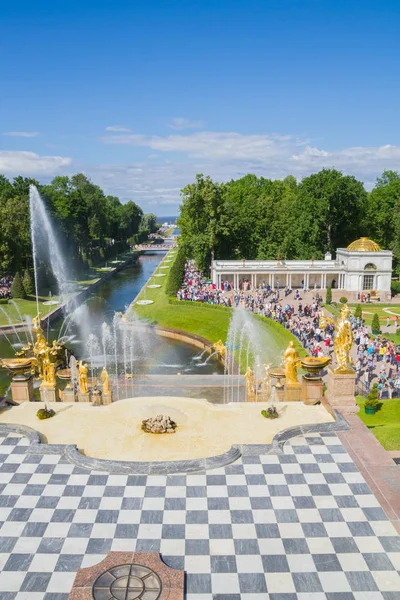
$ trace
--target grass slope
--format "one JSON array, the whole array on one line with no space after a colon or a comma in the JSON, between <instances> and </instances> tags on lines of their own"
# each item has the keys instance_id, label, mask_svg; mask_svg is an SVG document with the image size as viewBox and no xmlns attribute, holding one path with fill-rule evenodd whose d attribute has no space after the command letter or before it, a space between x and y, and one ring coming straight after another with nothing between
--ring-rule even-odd
<instances>
[{"instance_id":1,"label":"grass slope","mask_svg":"<svg viewBox=\"0 0 400 600\"><path fill-rule=\"evenodd\" d=\"M357 396L357 403L360 407L359 417L370 430L386 450L400 450L400 399L383 400L381 407L374 415L367 415L364 411L364 406L365 398L362 396Z\"/></svg>"},{"instance_id":2,"label":"grass slope","mask_svg":"<svg viewBox=\"0 0 400 600\"><path fill-rule=\"evenodd\" d=\"M230 308L215 305L192 302L184 302L169 298L165 292L169 270L160 268L174 263L166 263L165 260L173 259L174 252L170 251L154 273L165 273L166 277L152 277L150 283L156 283L162 286L156 289L143 288L137 299L143 299L154 300L154 304L143 306L134 304L133 308L140 318L148 319L152 323L165 327L177 329L202 336L215 343L219 340L226 341L232 312ZM296 338L276 322L255 315L259 323L260 327L263 331L274 339L275 345L280 348L275 362L280 363L280 352L285 349L290 341L294 341L300 355L305 357L306 353Z\"/></svg>"}]
</instances>

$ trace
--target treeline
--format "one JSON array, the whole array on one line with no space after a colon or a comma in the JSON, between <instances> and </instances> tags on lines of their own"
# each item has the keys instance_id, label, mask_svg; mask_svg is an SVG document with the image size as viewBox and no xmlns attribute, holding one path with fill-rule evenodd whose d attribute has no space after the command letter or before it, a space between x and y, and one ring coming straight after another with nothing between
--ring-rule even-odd
<instances>
[{"instance_id":1,"label":"treeline","mask_svg":"<svg viewBox=\"0 0 400 600\"><path fill-rule=\"evenodd\" d=\"M142 209L132 200L123 205L116 196L106 195L100 187L94 184L83 174L77 174L71 177L65 176L55 177L49 185L41 185L35 179L16 177L11 181L0 174L0 273L8 272L13 273L32 267L32 251L30 237L29 196L29 184L35 184L42 195L55 224L59 229L61 244L67 249L69 261L76 271L116 256L116 254L128 248L128 240L146 239L149 233L157 230L156 215L144 215Z\"/></svg>"},{"instance_id":2,"label":"treeline","mask_svg":"<svg viewBox=\"0 0 400 600\"><path fill-rule=\"evenodd\" d=\"M366 191L362 182L351 176L346 176L334 169L324 169L299 182L291 175L282 180L272 180L250 174L238 180L220 183L198 174L195 182L186 186L182 191L182 204L178 224L180 228L180 243L186 255L195 259L198 266L203 272L208 272L212 255L217 259L321 259L327 251L334 252L340 247L345 247L360 236L368 236L384 248L394 251L394 269L399 273L400 263L400 173L385 170L370 193Z\"/></svg>"}]
</instances>

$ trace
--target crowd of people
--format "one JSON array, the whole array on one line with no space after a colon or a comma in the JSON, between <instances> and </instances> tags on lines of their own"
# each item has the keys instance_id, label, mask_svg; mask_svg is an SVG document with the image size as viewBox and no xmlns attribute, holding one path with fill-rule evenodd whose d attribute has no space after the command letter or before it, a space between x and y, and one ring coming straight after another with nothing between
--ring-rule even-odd
<instances>
[{"instance_id":1,"label":"crowd of people","mask_svg":"<svg viewBox=\"0 0 400 600\"><path fill-rule=\"evenodd\" d=\"M193 261L188 261L185 266L183 284L177 295L178 299L233 307L241 305L244 309L276 321L289 330L311 355L319 357L333 355L334 324L332 319L325 319L321 306L323 299L317 292L309 303L303 303L298 289L291 298L297 305L287 301L293 292L289 288L279 289L279 283L273 288L264 282L253 290L249 280L244 279L239 282L239 289L235 289L234 284L228 281L222 281L220 289L197 270ZM367 393L373 382L377 381L379 397L400 397L400 347L396 347L395 343L381 336L371 338L368 329L361 319L351 316L355 345L355 365L357 382Z\"/></svg>"},{"instance_id":2,"label":"crowd of people","mask_svg":"<svg viewBox=\"0 0 400 600\"><path fill-rule=\"evenodd\" d=\"M5 275L0 278L0 298L10 298L11 296L11 289L13 278L11 275Z\"/></svg>"}]
</instances>

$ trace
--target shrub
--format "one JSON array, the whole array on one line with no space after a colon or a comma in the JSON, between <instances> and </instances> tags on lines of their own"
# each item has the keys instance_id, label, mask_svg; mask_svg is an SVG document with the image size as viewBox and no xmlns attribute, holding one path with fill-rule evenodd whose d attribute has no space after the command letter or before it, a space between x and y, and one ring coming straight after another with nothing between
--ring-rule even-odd
<instances>
[{"instance_id":1,"label":"shrub","mask_svg":"<svg viewBox=\"0 0 400 600\"><path fill-rule=\"evenodd\" d=\"M0 304L8 304L8 298L0 298Z\"/></svg>"},{"instance_id":2,"label":"shrub","mask_svg":"<svg viewBox=\"0 0 400 600\"><path fill-rule=\"evenodd\" d=\"M357 318L361 319L362 317L362 309L360 304L358 304L355 309L354 312L354 316Z\"/></svg>"},{"instance_id":3,"label":"shrub","mask_svg":"<svg viewBox=\"0 0 400 600\"><path fill-rule=\"evenodd\" d=\"M178 250L175 260L170 270L166 286L166 294L170 296L175 296L180 288L183 280L186 257L184 252L181 246Z\"/></svg>"},{"instance_id":4,"label":"shrub","mask_svg":"<svg viewBox=\"0 0 400 600\"><path fill-rule=\"evenodd\" d=\"M11 292L12 298L18 298L22 299L26 297L25 289L24 288L19 272L18 271L15 275L11 288Z\"/></svg>"},{"instance_id":5,"label":"shrub","mask_svg":"<svg viewBox=\"0 0 400 600\"><path fill-rule=\"evenodd\" d=\"M400 280L392 280L391 283L391 290L392 296L394 296L398 294L400 294Z\"/></svg>"},{"instance_id":6,"label":"shrub","mask_svg":"<svg viewBox=\"0 0 400 600\"><path fill-rule=\"evenodd\" d=\"M326 291L326 304L331 304L332 300L332 288L329 286Z\"/></svg>"},{"instance_id":7,"label":"shrub","mask_svg":"<svg viewBox=\"0 0 400 600\"><path fill-rule=\"evenodd\" d=\"M345 304L349 301L348 300L346 297L342 296L339 300L339 301L341 304Z\"/></svg>"},{"instance_id":8,"label":"shrub","mask_svg":"<svg viewBox=\"0 0 400 600\"><path fill-rule=\"evenodd\" d=\"M23 285L26 295L34 295L34 286L32 278L29 270L27 268L24 272L23 281Z\"/></svg>"},{"instance_id":9,"label":"shrub","mask_svg":"<svg viewBox=\"0 0 400 600\"><path fill-rule=\"evenodd\" d=\"M380 323L378 313L374 313L372 321L371 329L373 334L379 334L380 332Z\"/></svg>"},{"instance_id":10,"label":"shrub","mask_svg":"<svg viewBox=\"0 0 400 600\"><path fill-rule=\"evenodd\" d=\"M380 402L378 398L378 384L374 383L368 396L366 400L365 401L365 407L370 408L374 408L380 404Z\"/></svg>"}]
</instances>

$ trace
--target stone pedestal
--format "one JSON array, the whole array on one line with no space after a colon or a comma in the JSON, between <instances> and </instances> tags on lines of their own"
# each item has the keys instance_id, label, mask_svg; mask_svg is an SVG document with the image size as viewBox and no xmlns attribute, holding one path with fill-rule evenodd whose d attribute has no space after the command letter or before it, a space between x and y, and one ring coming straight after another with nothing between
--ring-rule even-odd
<instances>
[{"instance_id":1,"label":"stone pedestal","mask_svg":"<svg viewBox=\"0 0 400 600\"><path fill-rule=\"evenodd\" d=\"M61 401L64 402L75 402L75 394L73 388L67 386L61 393Z\"/></svg>"},{"instance_id":2,"label":"stone pedestal","mask_svg":"<svg viewBox=\"0 0 400 600\"><path fill-rule=\"evenodd\" d=\"M302 387L300 383L296 383L298 384L286 384L285 391L285 400L286 402L297 401L301 401L302 399Z\"/></svg>"},{"instance_id":3,"label":"stone pedestal","mask_svg":"<svg viewBox=\"0 0 400 600\"><path fill-rule=\"evenodd\" d=\"M112 403L113 399L112 398L112 393L106 394L103 391L102 399L103 405L107 405Z\"/></svg>"},{"instance_id":4,"label":"stone pedestal","mask_svg":"<svg viewBox=\"0 0 400 600\"><path fill-rule=\"evenodd\" d=\"M81 402L90 402L90 396L89 392L86 393L78 392L78 401Z\"/></svg>"},{"instance_id":5,"label":"stone pedestal","mask_svg":"<svg viewBox=\"0 0 400 600\"><path fill-rule=\"evenodd\" d=\"M41 401L44 402L58 402L60 401L60 397L58 388L55 386L49 386L41 385L39 389L40 393Z\"/></svg>"},{"instance_id":6,"label":"stone pedestal","mask_svg":"<svg viewBox=\"0 0 400 600\"><path fill-rule=\"evenodd\" d=\"M33 377L28 375L16 375L12 380L11 384L11 388L12 400L18 403L23 402L28 402L34 400L33 391L34 393L33 384Z\"/></svg>"},{"instance_id":7,"label":"stone pedestal","mask_svg":"<svg viewBox=\"0 0 400 600\"><path fill-rule=\"evenodd\" d=\"M285 390L284 386L276 386L276 399L280 402L284 402L285 400Z\"/></svg>"},{"instance_id":8,"label":"stone pedestal","mask_svg":"<svg viewBox=\"0 0 400 600\"><path fill-rule=\"evenodd\" d=\"M338 409L344 412L348 412L355 413L359 411L355 398L355 385L356 375L355 371L350 371L346 373L335 372L332 368L328 368L328 376L326 397L330 405L333 409Z\"/></svg>"},{"instance_id":9,"label":"stone pedestal","mask_svg":"<svg viewBox=\"0 0 400 600\"><path fill-rule=\"evenodd\" d=\"M313 405L323 401L323 384L322 380L307 380L303 378L302 391L302 399L304 404L309 405Z\"/></svg>"}]
</instances>

